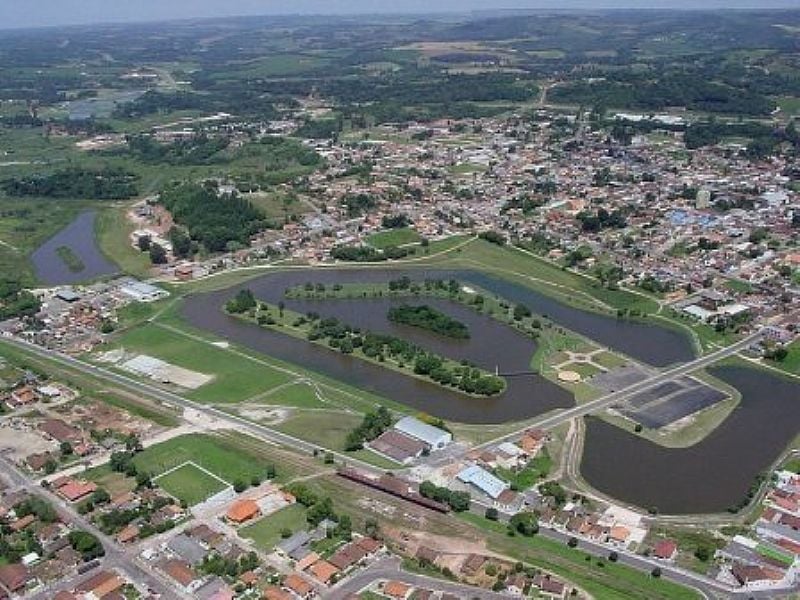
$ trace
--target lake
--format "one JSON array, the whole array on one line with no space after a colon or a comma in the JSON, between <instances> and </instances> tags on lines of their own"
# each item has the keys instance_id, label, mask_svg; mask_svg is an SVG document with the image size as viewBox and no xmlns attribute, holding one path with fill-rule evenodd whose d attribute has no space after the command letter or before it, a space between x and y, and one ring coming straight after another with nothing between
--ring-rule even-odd
<instances>
[{"instance_id":1,"label":"lake","mask_svg":"<svg viewBox=\"0 0 800 600\"><path fill-rule=\"evenodd\" d=\"M33 252L30 258L38 279L46 285L67 285L91 280L119 272L119 268L102 254L97 244L95 230L96 212L90 210L80 214L68 225L62 229ZM72 271L57 251L62 247L69 248L74 256L82 262L83 268L78 271ZM123 240L119 243L127 243Z\"/></svg>"},{"instance_id":2,"label":"lake","mask_svg":"<svg viewBox=\"0 0 800 600\"><path fill-rule=\"evenodd\" d=\"M335 316L352 325L395 334L456 360L468 360L490 371L512 372L529 370L531 358L536 348L535 342L524 334L455 302L429 298L423 300L467 324L472 334L470 340L451 340L423 331L391 323L386 316L389 307L408 301L403 299L303 300L284 299L284 289L306 283L384 282L403 275L420 280L427 278L456 278L518 302L525 302L533 311L544 314L559 324L587 333L592 326L601 331L604 343L627 352L641 360L651 360L660 365L692 358L692 348L688 339L673 331L638 322L626 321L569 307L518 285L469 271L319 269L321 270L284 271L262 276L233 288L189 297L184 302L183 315L191 324L266 354L297 364L442 418L467 423L498 423L527 419L554 409L571 406L574 401L570 393L541 376L534 374L507 378L507 388L503 394L490 398L476 398L369 363L226 315L222 310L222 305L240 289L251 288L259 299L275 304L283 299L288 309L303 313L314 311L324 316ZM647 340L656 344L655 350L649 347Z\"/></svg>"},{"instance_id":3,"label":"lake","mask_svg":"<svg viewBox=\"0 0 800 600\"><path fill-rule=\"evenodd\" d=\"M734 366L721 366L709 370L712 374L739 390L742 396L741 402L726 420L702 441L688 448L670 449L654 444L634 434L595 418L588 418L584 453L581 464L581 475L595 488L616 498L644 508L657 507L660 512L671 514L720 512L737 503L744 497L758 473L768 468L800 431L800 383L754 368Z\"/></svg>"}]
</instances>

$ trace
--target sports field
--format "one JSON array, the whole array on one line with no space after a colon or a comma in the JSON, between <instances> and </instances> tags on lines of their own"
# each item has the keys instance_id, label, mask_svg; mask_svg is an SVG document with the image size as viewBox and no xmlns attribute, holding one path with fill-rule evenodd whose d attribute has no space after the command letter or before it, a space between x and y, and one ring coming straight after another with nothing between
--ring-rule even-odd
<instances>
[{"instance_id":1,"label":"sports field","mask_svg":"<svg viewBox=\"0 0 800 600\"><path fill-rule=\"evenodd\" d=\"M154 482L166 492L184 502L189 506L193 506L204 501L228 487L220 478L210 474L192 463L185 464L157 478Z\"/></svg>"}]
</instances>

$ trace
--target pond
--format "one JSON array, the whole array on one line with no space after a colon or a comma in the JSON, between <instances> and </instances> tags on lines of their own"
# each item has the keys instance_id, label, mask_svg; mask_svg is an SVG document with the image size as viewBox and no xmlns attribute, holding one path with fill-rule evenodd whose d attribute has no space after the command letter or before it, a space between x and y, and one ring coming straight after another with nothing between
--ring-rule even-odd
<instances>
[{"instance_id":1,"label":"pond","mask_svg":"<svg viewBox=\"0 0 800 600\"><path fill-rule=\"evenodd\" d=\"M572 395L541 376L534 374L508 377L505 393L491 398L474 398L316 345L227 316L222 310L223 304L241 288L251 288L259 299L275 304L282 299L288 308L299 312L313 311L325 316L335 316L352 325L395 334L451 358L468 360L487 370L506 372L528 371L536 346L534 341L512 328L454 302L428 298L423 300L467 324L472 334L470 340L453 340L389 322L386 316L388 307L402 303L403 299L293 300L284 298L284 289L306 283L384 282L403 275L420 280L427 278L456 278L519 302L565 326L587 330L593 326L601 328L605 342L639 357L664 364L693 357L690 342L675 332L643 323L620 321L615 318L578 310L516 285L470 271L370 270L321 270L282 271L263 276L231 289L191 296L184 303L183 314L190 323L263 353L297 364L442 418L468 423L499 423L530 418L554 409L573 405ZM655 352L644 342L649 341L657 345Z\"/></svg>"},{"instance_id":2,"label":"pond","mask_svg":"<svg viewBox=\"0 0 800 600\"><path fill-rule=\"evenodd\" d=\"M710 370L712 374L739 390L742 396L740 404L724 422L702 441L688 448L670 449L654 444L634 434L595 418L588 418L584 453L581 465L582 476L595 488L616 498L644 508L657 507L660 512L670 514L719 512L739 503L758 474L770 466L800 430L800 384L755 368L732 366L721 366Z\"/></svg>"},{"instance_id":3,"label":"pond","mask_svg":"<svg viewBox=\"0 0 800 600\"><path fill-rule=\"evenodd\" d=\"M95 231L96 211L85 211L79 215L68 225L62 229L33 252L30 258L38 279L46 285L67 285L91 280L119 272L118 267L104 256L97 245Z\"/></svg>"}]
</instances>

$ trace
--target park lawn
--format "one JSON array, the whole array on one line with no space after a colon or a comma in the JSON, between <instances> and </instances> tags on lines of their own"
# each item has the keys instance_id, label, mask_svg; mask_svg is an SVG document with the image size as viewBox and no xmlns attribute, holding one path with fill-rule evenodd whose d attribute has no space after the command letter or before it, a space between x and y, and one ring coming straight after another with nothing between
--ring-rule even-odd
<instances>
[{"instance_id":1,"label":"park lawn","mask_svg":"<svg viewBox=\"0 0 800 600\"><path fill-rule=\"evenodd\" d=\"M307 527L305 507L300 504L293 504L262 518L258 521L239 530L240 537L252 540L257 547L268 552L283 539L281 533L284 529L295 533Z\"/></svg>"},{"instance_id":2,"label":"park lawn","mask_svg":"<svg viewBox=\"0 0 800 600\"><path fill-rule=\"evenodd\" d=\"M248 483L255 477L263 479L267 471L267 462L259 459L258 455L235 445L231 440L208 434L185 434L147 448L134 456L134 464L140 472L147 472L155 477L190 460L226 481L232 482L238 480Z\"/></svg>"},{"instance_id":3,"label":"park lawn","mask_svg":"<svg viewBox=\"0 0 800 600\"><path fill-rule=\"evenodd\" d=\"M372 234L366 238L367 243L376 248L380 249L414 243L420 240L419 234L414 229L407 228L401 228L393 229Z\"/></svg>"},{"instance_id":4,"label":"park lawn","mask_svg":"<svg viewBox=\"0 0 800 600\"><path fill-rule=\"evenodd\" d=\"M606 600L626 600L632 598L646 598L650 600L686 600L699 598L697 592L662 578L653 578L648 574L624 565L592 557L586 560L589 555L578 548L570 548L566 545L539 535L528 538L519 536L509 537L506 533L506 526L471 513L462 513L459 517L485 532L491 532L487 537L488 548L548 570L574 583L596 598Z\"/></svg>"},{"instance_id":5,"label":"park lawn","mask_svg":"<svg viewBox=\"0 0 800 600\"><path fill-rule=\"evenodd\" d=\"M592 357L592 361L610 370L624 366L627 362L624 358L616 354L609 352L603 352Z\"/></svg>"},{"instance_id":6,"label":"park lawn","mask_svg":"<svg viewBox=\"0 0 800 600\"><path fill-rule=\"evenodd\" d=\"M226 403L239 402L290 381L289 376L266 365L247 360L230 352L184 335L171 331L151 322L123 333L115 342L115 346L155 357L176 365L202 373L214 376L211 381L200 387L187 393L188 397L201 402Z\"/></svg>"},{"instance_id":7,"label":"park lawn","mask_svg":"<svg viewBox=\"0 0 800 600\"><path fill-rule=\"evenodd\" d=\"M184 502L189 506L193 506L206 500L213 495L222 491L227 487L221 480L208 474L191 463L188 463L164 475L157 478L154 482L165 491L176 498Z\"/></svg>"}]
</instances>

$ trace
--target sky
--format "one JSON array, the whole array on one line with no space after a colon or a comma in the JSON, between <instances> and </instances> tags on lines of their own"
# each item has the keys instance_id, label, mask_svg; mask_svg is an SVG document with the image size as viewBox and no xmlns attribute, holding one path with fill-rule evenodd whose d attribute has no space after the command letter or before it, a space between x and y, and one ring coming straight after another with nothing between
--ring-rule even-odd
<instances>
[{"instance_id":1,"label":"sky","mask_svg":"<svg viewBox=\"0 0 800 600\"><path fill-rule=\"evenodd\" d=\"M504 9L573 9L640 8L714 9L721 8L800 8L800 0L380 0L0 0L0 29L78 24L149 21L246 15L297 14L419 13Z\"/></svg>"}]
</instances>

